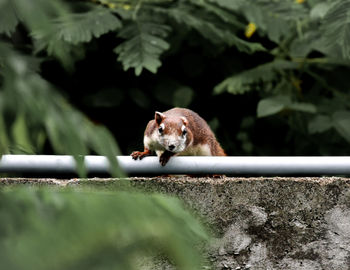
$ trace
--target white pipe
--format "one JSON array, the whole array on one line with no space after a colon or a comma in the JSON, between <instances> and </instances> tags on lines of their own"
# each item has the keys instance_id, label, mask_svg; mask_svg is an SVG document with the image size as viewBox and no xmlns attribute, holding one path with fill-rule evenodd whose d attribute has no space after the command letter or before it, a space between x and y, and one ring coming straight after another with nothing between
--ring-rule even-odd
<instances>
[{"instance_id":1,"label":"white pipe","mask_svg":"<svg viewBox=\"0 0 350 270\"><path fill-rule=\"evenodd\" d=\"M192 156L182 157L172 157L164 167L160 165L158 157L145 157L142 161L138 160L134 160L129 156L118 156L117 159L121 168L128 174L217 174L240 175L350 175L350 156L325 157L327 156L309 157L231 157ZM53 174L72 173L76 173L74 157L69 156L47 155L3 155L0 161L0 173L35 173L42 174L49 173ZM108 173L109 163L107 159L103 156L85 156L85 164L89 173L96 174Z\"/></svg>"}]
</instances>

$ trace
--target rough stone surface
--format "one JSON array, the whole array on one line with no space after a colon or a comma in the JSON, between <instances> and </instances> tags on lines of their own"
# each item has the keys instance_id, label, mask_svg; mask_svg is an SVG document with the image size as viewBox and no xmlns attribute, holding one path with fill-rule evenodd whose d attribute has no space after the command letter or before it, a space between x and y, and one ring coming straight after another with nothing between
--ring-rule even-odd
<instances>
[{"instance_id":1,"label":"rough stone surface","mask_svg":"<svg viewBox=\"0 0 350 270\"><path fill-rule=\"evenodd\" d=\"M82 186L113 190L135 189L150 192L159 192L172 195L181 198L190 209L194 210L213 231L214 238L205 250L215 269L294 269L317 270L321 269L338 270L350 269L350 179L333 177L309 178L305 177L295 178L234 178L224 177L220 179L180 177L156 177L154 178L130 178L126 181L109 179L70 180L42 179L38 180L22 179L0 179L0 186L10 186L14 184L23 184L63 186L78 189Z\"/></svg>"}]
</instances>

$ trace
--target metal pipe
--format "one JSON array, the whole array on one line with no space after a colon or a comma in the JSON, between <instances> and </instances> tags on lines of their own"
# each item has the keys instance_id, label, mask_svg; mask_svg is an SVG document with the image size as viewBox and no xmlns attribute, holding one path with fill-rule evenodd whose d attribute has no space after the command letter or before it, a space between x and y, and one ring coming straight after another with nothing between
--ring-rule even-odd
<instances>
[{"instance_id":1,"label":"metal pipe","mask_svg":"<svg viewBox=\"0 0 350 270\"><path fill-rule=\"evenodd\" d=\"M327 156L309 157L234 157L191 156L181 157L172 157L168 163L163 168L159 163L158 157L147 157L142 160L135 161L129 156L116 156L120 166L127 174L216 174L239 175L346 175L350 175L350 156L325 157ZM76 164L74 158L70 156L46 155L3 155L0 161L0 173L12 173L65 174L76 173ZM85 162L86 168L90 174L104 174L109 172L109 161L103 156L85 156Z\"/></svg>"}]
</instances>

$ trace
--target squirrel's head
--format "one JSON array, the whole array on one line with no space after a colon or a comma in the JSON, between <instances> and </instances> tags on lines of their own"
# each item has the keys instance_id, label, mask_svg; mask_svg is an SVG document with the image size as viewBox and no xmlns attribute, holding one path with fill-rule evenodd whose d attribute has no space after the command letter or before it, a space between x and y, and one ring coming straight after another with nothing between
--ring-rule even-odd
<instances>
[{"instance_id":1,"label":"squirrel's head","mask_svg":"<svg viewBox=\"0 0 350 270\"><path fill-rule=\"evenodd\" d=\"M166 116L162 113L158 112L155 112L155 121L157 125L158 131L157 129L157 134L159 139L159 143L167 150L174 153L178 153L184 151L187 146L192 135L191 131L188 128L188 120L184 117L172 117Z\"/></svg>"}]
</instances>

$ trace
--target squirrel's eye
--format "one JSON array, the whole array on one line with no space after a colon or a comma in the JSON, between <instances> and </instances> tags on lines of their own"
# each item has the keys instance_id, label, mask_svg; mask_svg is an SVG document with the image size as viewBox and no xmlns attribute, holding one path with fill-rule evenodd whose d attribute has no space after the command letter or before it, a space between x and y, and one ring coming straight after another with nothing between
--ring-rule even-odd
<instances>
[{"instance_id":1,"label":"squirrel's eye","mask_svg":"<svg viewBox=\"0 0 350 270\"><path fill-rule=\"evenodd\" d=\"M161 133L163 132L163 128L161 127L160 126L158 130L160 134Z\"/></svg>"},{"instance_id":2,"label":"squirrel's eye","mask_svg":"<svg viewBox=\"0 0 350 270\"><path fill-rule=\"evenodd\" d=\"M182 133L183 136L187 134L187 130L185 128Z\"/></svg>"}]
</instances>

